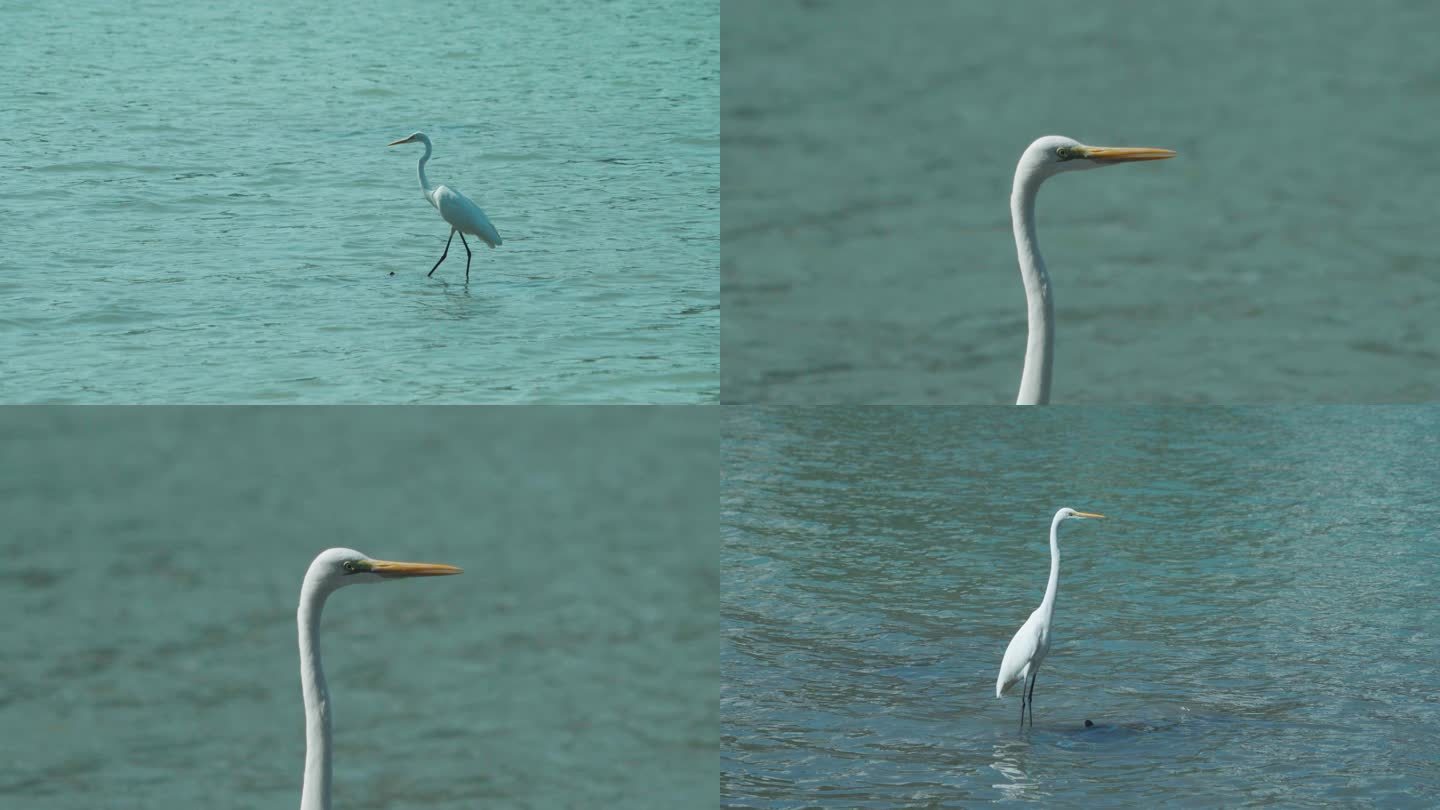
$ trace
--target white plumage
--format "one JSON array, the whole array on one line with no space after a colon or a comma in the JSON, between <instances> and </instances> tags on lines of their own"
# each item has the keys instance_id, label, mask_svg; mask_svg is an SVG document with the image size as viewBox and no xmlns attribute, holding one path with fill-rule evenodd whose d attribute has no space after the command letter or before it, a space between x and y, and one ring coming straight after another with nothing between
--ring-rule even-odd
<instances>
[{"instance_id":1,"label":"white plumage","mask_svg":"<svg viewBox=\"0 0 1440 810\"><path fill-rule=\"evenodd\" d=\"M444 185L439 185L427 196L443 218L456 229L462 232L478 236L492 248L500 246L503 242L501 237L482 209L463 194Z\"/></svg>"},{"instance_id":2,"label":"white plumage","mask_svg":"<svg viewBox=\"0 0 1440 810\"><path fill-rule=\"evenodd\" d=\"M1054 516L1050 531L1051 569L1047 587L1041 604L1030 616L1012 638L1003 657L996 683L996 698L1002 697L1017 683L1022 685L1022 705L1021 722L1023 727L1026 706L1030 707L1033 726L1033 696L1035 677L1051 646L1051 627L1058 584L1059 559L1058 542L1058 526L1066 519L1089 519L1104 518L1101 514L1080 512L1070 508L1061 508ZM1027 696L1025 686L1027 678L1029 682Z\"/></svg>"},{"instance_id":3,"label":"white plumage","mask_svg":"<svg viewBox=\"0 0 1440 810\"><path fill-rule=\"evenodd\" d=\"M1020 270L1026 294L1028 331L1024 363L1016 405L1049 404L1055 338L1054 311L1049 277L1039 250L1034 219L1036 197L1040 184L1049 177L1063 172L1096 168L1126 162L1166 159L1176 155L1171 149L1087 146L1065 136L1045 136L1034 141L1022 155L1015 172L1011 200L1012 222Z\"/></svg>"},{"instance_id":4,"label":"white plumage","mask_svg":"<svg viewBox=\"0 0 1440 810\"><path fill-rule=\"evenodd\" d=\"M427 276L431 276L448 255L448 248L456 233L460 233L467 253L466 278L467 283L472 254L464 237L466 233L480 237L491 249L503 244L502 238L483 210L475 203L459 191L443 185L431 187L426 176L425 167L432 154L433 146L429 137L420 131L405 138L392 142L389 146L418 142L425 144L425 152L419 160L417 170L422 193L451 227L451 232L444 251Z\"/></svg>"}]
</instances>

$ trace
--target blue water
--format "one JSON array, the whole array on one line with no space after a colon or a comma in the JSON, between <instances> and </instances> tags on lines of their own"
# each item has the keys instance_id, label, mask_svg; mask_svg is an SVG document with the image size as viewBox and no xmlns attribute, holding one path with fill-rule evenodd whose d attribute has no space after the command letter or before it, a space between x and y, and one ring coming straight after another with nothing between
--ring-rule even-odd
<instances>
[{"instance_id":1,"label":"blue water","mask_svg":"<svg viewBox=\"0 0 1440 810\"><path fill-rule=\"evenodd\" d=\"M0 408L0 550L5 563L0 612L0 807L18 810L151 810L157 808L296 808L305 746L294 616L302 577L315 554L329 546L347 546L382 559L454 563L463 575L340 589L326 603L320 634L334 717L336 808L671 808L715 806L718 688L717 423L715 408L10 408Z\"/></svg>"},{"instance_id":2,"label":"blue water","mask_svg":"<svg viewBox=\"0 0 1440 810\"><path fill-rule=\"evenodd\" d=\"M1440 408L1343 408L1054 410L844 408L726 409L722 444L722 805L740 807L955 807L1015 799L1053 806L1333 806L1434 807L1440 800L1440 658L1433 631L1440 618L1433 592L1439 573ZM1109 516L1063 524L1053 646L1037 677L1033 728L1018 729L1019 698L995 699L995 676L1008 641L1042 598L1049 567L1048 530L1052 514L1064 505Z\"/></svg>"},{"instance_id":3,"label":"blue water","mask_svg":"<svg viewBox=\"0 0 1440 810\"><path fill-rule=\"evenodd\" d=\"M69 4L6 3L0 13L7 44L0 58L0 218L6 223L0 269L1 402L702 402L718 398L719 10L715 2L683 0L664 7L635 2L350 3L180 5L83 1ZM501 249L476 248L468 286L460 240L432 279L425 274L442 253L449 227L421 196L415 174L420 147L385 145L420 129L436 141L429 178L462 190L485 209L505 240Z\"/></svg>"}]
</instances>

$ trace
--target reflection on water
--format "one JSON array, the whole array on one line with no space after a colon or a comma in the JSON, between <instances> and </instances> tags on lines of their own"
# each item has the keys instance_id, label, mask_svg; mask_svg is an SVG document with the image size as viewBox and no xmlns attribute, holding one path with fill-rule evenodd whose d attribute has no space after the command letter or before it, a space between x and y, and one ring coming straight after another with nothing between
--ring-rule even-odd
<instances>
[{"instance_id":1,"label":"reflection on water","mask_svg":"<svg viewBox=\"0 0 1440 810\"><path fill-rule=\"evenodd\" d=\"M1030 779L1025 770L1025 763L1031 744L1023 739L994 744L994 761L990 767L1004 777L1006 781L991 786L999 790L1004 798L1015 799L1031 798L1045 795L1038 784Z\"/></svg>"}]
</instances>

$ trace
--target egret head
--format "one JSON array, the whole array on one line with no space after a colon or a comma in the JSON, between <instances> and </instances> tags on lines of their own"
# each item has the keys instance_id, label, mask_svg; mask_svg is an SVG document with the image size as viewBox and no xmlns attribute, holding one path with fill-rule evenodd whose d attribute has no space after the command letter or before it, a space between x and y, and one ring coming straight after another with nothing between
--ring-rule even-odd
<instances>
[{"instance_id":1,"label":"egret head","mask_svg":"<svg viewBox=\"0 0 1440 810\"><path fill-rule=\"evenodd\" d=\"M1056 516L1057 520L1082 519L1101 519L1106 516L1096 513L1081 512L1068 507L1060 509Z\"/></svg>"},{"instance_id":2,"label":"egret head","mask_svg":"<svg viewBox=\"0 0 1440 810\"><path fill-rule=\"evenodd\" d=\"M417 142L428 144L430 143L429 138L422 132L417 131L409 136L389 143L388 146L393 146Z\"/></svg>"},{"instance_id":3,"label":"egret head","mask_svg":"<svg viewBox=\"0 0 1440 810\"><path fill-rule=\"evenodd\" d=\"M442 564L397 562L373 559L360 552L345 548L331 548L319 554L311 564L305 577L305 587L316 587L328 592L351 584L374 584L390 579L458 574L463 572L459 567Z\"/></svg>"},{"instance_id":4,"label":"egret head","mask_svg":"<svg viewBox=\"0 0 1440 810\"><path fill-rule=\"evenodd\" d=\"M1037 174L1043 178L1066 171L1089 169L1129 162L1167 159L1175 156L1176 152L1166 149L1139 147L1103 147L1089 146L1064 136L1044 136L1034 141L1021 156L1020 166L1030 168L1028 174Z\"/></svg>"}]
</instances>

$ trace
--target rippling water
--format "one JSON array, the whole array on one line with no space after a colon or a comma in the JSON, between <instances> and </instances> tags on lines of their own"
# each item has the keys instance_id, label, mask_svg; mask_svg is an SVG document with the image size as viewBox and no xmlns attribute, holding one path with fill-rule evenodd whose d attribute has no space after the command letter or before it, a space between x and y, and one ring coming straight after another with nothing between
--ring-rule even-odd
<instances>
[{"instance_id":1,"label":"rippling water","mask_svg":"<svg viewBox=\"0 0 1440 810\"><path fill-rule=\"evenodd\" d=\"M1410 0L1160 4L1039 0L1021 3L921 2L889 4L883 15L861 0L730 1L724 13L724 399L731 402L1013 403L1025 345L1025 312L1007 201L1017 158L1040 134L1065 134L1093 144L1173 147L1178 159L1057 177L1046 183L1038 200L1038 233L1052 275L1058 323L1054 398L1061 402L1384 402L1440 400L1440 252L1431 223L1437 176L1429 114L1440 86L1428 43L1437 22L1434 4Z\"/></svg>"},{"instance_id":2,"label":"rippling water","mask_svg":"<svg viewBox=\"0 0 1440 810\"><path fill-rule=\"evenodd\" d=\"M86 0L64 6L10 2L0 12L8 47L1 63L0 210L7 231L0 266L0 338L6 343L0 397L9 401L160 402L302 401L309 402L710 401L718 397L719 9L712 0L686 0L658 8L640 2L525 2L180 5L157 2L120 5ZM433 279L424 275L441 254L449 229L420 194L414 170L421 148L385 146L419 128L436 141L429 178L464 191L486 209L506 241L497 251L478 246L468 287L459 240Z\"/></svg>"},{"instance_id":3,"label":"rippling water","mask_svg":"<svg viewBox=\"0 0 1440 810\"><path fill-rule=\"evenodd\" d=\"M295 807L299 801L304 745L294 612L303 574L317 551L340 544L383 558L455 563L464 575L343 589L328 600L321 635L334 712L336 808L420 808L713 807L716 801L717 655L717 408L566 408L82 409L0 407L0 545L5 567L0 604L0 806L15 810Z\"/></svg>"},{"instance_id":4,"label":"rippling water","mask_svg":"<svg viewBox=\"0 0 1440 810\"><path fill-rule=\"evenodd\" d=\"M1434 585L1440 575L1436 489L1440 482L1440 408L1077 410L740 409L726 411L722 447L722 796L730 807L947 807L1007 799L1087 806L1366 805L1431 808L1440 800L1440 709ZM1048 571L1049 518L1062 505L1099 511L1109 520L1065 523L1054 644L1037 681L1034 729L1018 730L1018 698L995 699L993 682L1007 642L1042 598Z\"/></svg>"}]
</instances>

